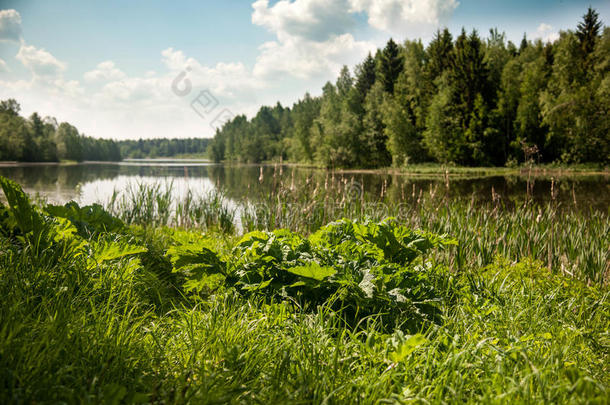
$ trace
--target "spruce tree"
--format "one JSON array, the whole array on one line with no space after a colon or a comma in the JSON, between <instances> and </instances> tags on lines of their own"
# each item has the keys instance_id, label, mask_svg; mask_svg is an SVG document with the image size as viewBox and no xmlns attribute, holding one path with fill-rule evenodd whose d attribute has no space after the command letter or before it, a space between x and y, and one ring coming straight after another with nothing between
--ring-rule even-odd
<instances>
[{"instance_id":1,"label":"spruce tree","mask_svg":"<svg viewBox=\"0 0 610 405\"><path fill-rule=\"evenodd\" d=\"M600 34L600 31L603 25L599 18L598 13L589 6L587 13L583 16L583 20L578 24L576 34L580 42L582 51L586 57L588 55L594 51L596 41Z\"/></svg>"},{"instance_id":2,"label":"spruce tree","mask_svg":"<svg viewBox=\"0 0 610 405\"><path fill-rule=\"evenodd\" d=\"M394 89L394 85L399 75L403 69L403 59L400 48L398 46L391 38L381 54L379 70L379 75L385 91L392 94Z\"/></svg>"},{"instance_id":3,"label":"spruce tree","mask_svg":"<svg viewBox=\"0 0 610 405\"><path fill-rule=\"evenodd\" d=\"M426 72L428 80L432 82L438 78L446 70L451 66L452 62L453 39L451 34L446 27L442 32L438 30L429 44L426 50L426 56L427 60L426 67Z\"/></svg>"}]
</instances>

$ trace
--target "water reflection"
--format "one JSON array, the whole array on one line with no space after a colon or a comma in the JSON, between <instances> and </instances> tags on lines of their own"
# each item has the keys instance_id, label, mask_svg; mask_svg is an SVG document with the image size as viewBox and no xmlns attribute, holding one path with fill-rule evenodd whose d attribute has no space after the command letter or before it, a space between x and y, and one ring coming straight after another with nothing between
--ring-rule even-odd
<instances>
[{"instance_id":1,"label":"water reflection","mask_svg":"<svg viewBox=\"0 0 610 405\"><path fill-rule=\"evenodd\" d=\"M528 186L527 177L518 175L471 178L450 175L448 179L443 176L419 176L396 174L364 173L332 173L322 170L275 165L219 165L201 161L188 161L166 159L157 161L132 161L117 163L88 163L69 165L45 165L35 164L0 167L0 174L20 183L28 193L40 195L52 202L59 203L75 200L83 204L108 201L114 190L122 191L134 183L172 182L176 199L182 198L188 188L196 195L205 193L215 188L223 188L229 198L234 200L262 198L281 188L298 188L306 183L322 189L338 181L355 183L361 188L367 200L375 201L383 195L391 201L400 201L417 198L420 193L437 193L452 199L465 198L479 202L491 201L495 196L508 205L519 203L526 198ZM610 183L607 175L590 175L585 176L561 177L553 182L557 192L557 200L566 206L607 211L610 204ZM550 201L552 180L548 177L537 177L530 181L531 196L538 204Z\"/></svg>"}]
</instances>

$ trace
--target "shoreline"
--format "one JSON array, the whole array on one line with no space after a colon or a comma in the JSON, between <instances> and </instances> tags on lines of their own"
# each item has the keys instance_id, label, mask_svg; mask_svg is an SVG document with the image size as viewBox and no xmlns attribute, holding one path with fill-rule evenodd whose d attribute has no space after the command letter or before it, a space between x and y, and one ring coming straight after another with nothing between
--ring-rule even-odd
<instances>
[{"instance_id":1,"label":"shoreline","mask_svg":"<svg viewBox=\"0 0 610 405\"><path fill-rule=\"evenodd\" d=\"M157 163L196 164L205 163L211 165L223 165L229 167L275 167L279 166L320 171L326 171L337 174L349 174L411 176L418 177L422 176L443 177L447 176L454 177L473 177L513 176L552 177L587 176L610 176L610 168L592 168L577 166L563 166L555 167L542 165L529 167L522 166L513 168L505 167L474 167L462 166L422 165L414 165L410 167L397 168L391 167L371 169L359 168L344 168L330 169L312 164L288 162L275 162L271 161L256 163L233 162L229 161L221 162L214 162L208 159L178 158L166 157L168 158L147 158L133 159L129 158L118 161L88 161L78 162L72 161L50 162L34 162L0 161L0 168L9 167L56 166L69 166L99 164L144 164L148 165Z\"/></svg>"}]
</instances>

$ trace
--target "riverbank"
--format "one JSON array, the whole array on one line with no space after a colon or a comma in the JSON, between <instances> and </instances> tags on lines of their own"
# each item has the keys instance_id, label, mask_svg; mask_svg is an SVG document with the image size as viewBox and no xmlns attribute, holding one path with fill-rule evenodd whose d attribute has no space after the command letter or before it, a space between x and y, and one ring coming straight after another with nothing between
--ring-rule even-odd
<instances>
[{"instance_id":1,"label":"riverbank","mask_svg":"<svg viewBox=\"0 0 610 405\"><path fill-rule=\"evenodd\" d=\"M551 177L582 176L593 175L610 176L610 168L596 165L525 165L514 167L474 167L433 164L415 164L399 168L392 167L372 169L344 168L330 169L322 166L304 163L295 163L287 161L269 161L261 163L247 163L227 161L221 164L240 166L275 166L280 165L291 167L329 171L339 174L371 174L443 177L447 175L458 177L520 176Z\"/></svg>"}]
</instances>

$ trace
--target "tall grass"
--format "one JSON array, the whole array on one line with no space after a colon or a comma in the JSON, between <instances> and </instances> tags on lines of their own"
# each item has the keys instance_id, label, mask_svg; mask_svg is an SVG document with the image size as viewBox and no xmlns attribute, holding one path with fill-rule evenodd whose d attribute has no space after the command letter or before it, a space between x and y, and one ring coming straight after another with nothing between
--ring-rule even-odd
<instances>
[{"instance_id":1,"label":"tall grass","mask_svg":"<svg viewBox=\"0 0 610 405\"><path fill-rule=\"evenodd\" d=\"M584 207L561 205L551 198L547 204L536 204L529 200L519 202L502 201L496 193L488 203L452 195L448 176L444 186L425 189L400 190L391 195L382 187L379 195L364 193L362 185L352 179L328 177L324 184L311 181L296 185L279 181L270 192L245 196L241 201L228 201L224 192L216 190L194 197L190 189L182 200L174 201L171 186L165 188L159 183L150 185L140 184L128 188L127 192L115 194L108 205L109 210L127 223L134 224L177 226L207 230L218 229L226 233L283 228L306 234L314 232L324 225L339 218L380 221L390 215L410 226L456 237L460 242L457 253L449 257L457 268L487 266L498 256L517 261L526 258L541 260L553 271L594 284L607 284L610 280L610 220L607 212L588 210Z\"/></svg>"},{"instance_id":2,"label":"tall grass","mask_svg":"<svg viewBox=\"0 0 610 405\"><path fill-rule=\"evenodd\" d=\"M232 206L221 190L213 189L204 194L196 194L189 189L182 198L176 198L173 183L153 182L155 183L129 183L124 191L115 190L109 200L104 204L107 210L128 224L152 226L174 226L191 228L192 227L208 230L217 228L226 233L233 233L235 229L236 208Z\"/></svg>"}]
</instances>

